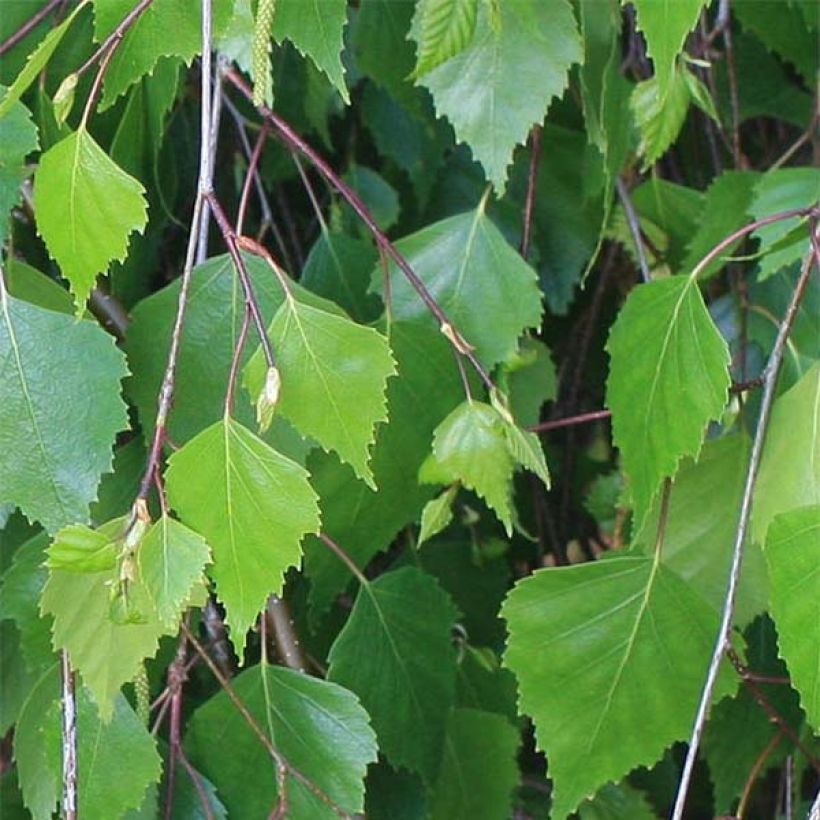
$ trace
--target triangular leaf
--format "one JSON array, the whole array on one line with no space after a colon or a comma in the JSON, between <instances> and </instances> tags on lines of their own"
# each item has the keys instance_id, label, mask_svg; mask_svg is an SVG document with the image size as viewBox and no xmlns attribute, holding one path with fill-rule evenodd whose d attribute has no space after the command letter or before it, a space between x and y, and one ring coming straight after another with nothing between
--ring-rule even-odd
<instances>
[{"instance_id":1,"label":"triangular leaf","mask_svg":"<svg viewBox=\"0 0 820 820\"><path fill-rule=\"evenodd\" d=\"M565 0L505 0L497 6L500 19L497 26L492 25L491 3L479 2L475 33L469 47L425 74L421 81L432 92L437 113L446 116L453 125L458 141L467 143L499 194L503 193L514 148L525 141L531 126L542 121L553 98L559 96L567 86L569 67L583 58L571 5ZM520 93L521 88L528 88L528 94Z\"/></svg>"},{"instance_id":2,"label":"triangular leaf","mask_svg":"<svg viewBox=\"0 0 820 820\"><path fill-rule=\"evenodd\" d=\"M772 412L754 495L751 532L754 539L762 545L767 539L768 527L777 515L799 507L820 504L820 363L816 363L793 387L776 399Z\"/></svg>"},{"instance_id":3,"label":"triangular leaf","mask_svg":"<svg viewBox=\"0 0 820 820\"><path fill-rule=\"evenodd\" d=\"M690 94L684 75L686 69L676 70L666 88L661 85L657 77L642 81L635 86L630 98L630 105L641 136L639 152L643 159L644 170L652 166L667 150L677 138L684 123L690 102Z\"/></svg>"},{"instance_id":4,"label":"triangular leaf","mask_svg":"<svg viewBox=\"0 0 820 820\"><path fill-rule=\"evenodd\" d=\"M446 528L452 520L452 504L458 489L458 485L453 485L436 498L428 502L422 511L420 525L420 530L417 543L419 547L426 541Z\"/></svg>"},{"instance_id":5,"label":"triangular leaf","mask_svg":"<svg viewBox=\"0 0 820 820\"><path fill-rule=\"evenodd\" d=\"M511 816L513 792L521 777L516 762L516 753L520 740L518 731L502 716L473 709L454 709L448 717L445 750L432 800L431 820L492 820Z\"/></svg>"},{"instance_id":6,"label":"triangular leaf","mask_svg":"<svg viewBox=\"0 0 820 820\"><path fill-rule=\"evenodd\" d=\"M241 656L247 632L270 594L281 592L285 570L301 560L300 542L305 534L319 532L319 513L316 495L308 483L308 474L303 468L277 452L236 421L224 418L202 432L170 457L166 478L169 501L185 522L204 535L213 552L213 565L208 572L215 581L219 598L225 604L232 642Z\"/></svg>"},{"instance_id":7,"label":"triangular leaf","mask_svg":"<svg viewBox=\"0 0 820 820\"><path fill-rule=\"evenodd\" d=\"M137 558L141 579L153 603L160 621L172 630L178 621L185 603L189 600L196 584L201 583L204 569L210 558L210 550L204 539L199 534L164 514L144 536L137 553Z\"/></svg>"},{"instance_id":8,"label":"triangular leaf","mask_svg":"<svg viewBox=\"0 0 820 820\"><path fill-rule=\"evenodd\" d=\"M62 274L69 282L77 307L80 312L99 274L105 273L111 261L122 261L126 255L131 231L141 232L147 223L147 208L142 185L119 168L92 138L82 125L79 130L57 143L42 155L35 177L35 200L38 231L43 238L50 254L60 266Z\"/></svg>"},{"instance_id":9,"label":"triangular leaf","mask_svg":"<svg viewBox=\"0 0 820 820\"><path fill-rule=\"evenodd\" d=\"M768 565L771 585L771 611L777 627L780 653L785 660L807 718L815 730L820 730L820 644L816 639L816 626L820 620L820 505L797 508L777 516L769 527L764 554Z\"/></svg>"},{"instance_id":10,"label":"triangular leaf","mask_svg":"<svg viewBox=\"0 0 820 820\"><path fill-rule=\"evenodd\" d=\"M671 571L649 557L621 557L601 562L543 570L517 584L501 609L511 633L504 661L518 676L521 710L534 718L538 746L546 751L553 784L553 816L562 818L574 810L582 799L606 783L619 780L635 766L652 764L670 743L688 736L718 629L718 614Z\"/></svg>"},{"instance_id":11,"label":"triangular leaf","mask_svg":"<svg viewBox=\"0 0 820 820\"><path fill-rule=\"evenodd\" d=\"M385 389L388 377L397 372L387 339L378 332L288 296L275 315L269 331L281 377L281 389L278 410L304 435L313 437L323 448L336 451L368 485L376 489L369 461L376 423L387 420ZM252 396L257 396L263 386L266 368L262 354L258 350L246 368L246 383Z\"/></svg>"},{"instance_id":12,"label":"triangular leaf","mask_svg":"<svg viewBox=\"0 0 820 820\"><path fill-rule=\"evenodd\" d=\"M395 766L403 766L418 772L430 783L434 779L442 751L445 719L454 698L456 661L450 633L458 613L449 597L432 577L414 568L406 567L386 574L360 588L352 613L333 645L329 655L329 678L349 688L358 695L370 715L379 740L379 746Z\"/></svg>"},{"instance_id":13,"label":"triangular leaf","mask_svg":"<svg viewBox=\"0 0 820 820\"><path fill-rule=\"evenodd\" d=\"M475 210L445 219L395 243L453 324L475 348L478 357L487 368L509 358L517 349L519 339L526 330L540 327L542 311L541 297L536 273L521 258L487 216L483 204ZM421 299L396 266L391 266L390 298L393 317L398 320L423 322L435 326L435 322ZM379 267L373 274L374 288L383 293L383 271ZM494 317L492 322L485 321L490 310ZM495 309L500 305L504 306L503 312Z\"/></svg>"},{"instance_id":14,"label":"triangular leaf","mask_svg":"<svg viewBox=\"0 0 820 820\"><path fill-rule=\"evenodd\" d=\"M364 805L364 777L367 765L376 760L375 738L366 713L355 696L341 687L291 670L262 663L241 673L230 682L233 690L275 747L298 772L348 814L360 812ZM277 794L275 765L270 755L224 692L220 692L198 709L191 720L185 744L192 761L216 786L231 817L267 817L276 803ZM287 776L286 783L289 820L333 820L339 816L293 776ZM252 777L254 788L247 788Z\"/></svg>"},{"instance_id":15,"label":"triangular leaf","mask_svg":"<svg viewBox=\"0 0 820 820\"><path fill-rule=\"evenodd\" d=\"M418 55L414 75L419 77L462 51L469 45L475 31L479 0L422 0L417 5L412 30L417 46Z\"/></svg>"},{"instance_id":16,"label":"triangular leaf","mask_svg":"<svg viewBox=\"0 0 820 820\"><path fill-rule=\"evenodd\" d=\"M607 347L612 360L607 385L607 402L613 413L613 435L630 482L637 527L641 525L663 477L674 476L681 456L697 456L709 421L721 417L730 381L728 348L709 315L697 285L688 277L671 277L639 286L632 291L611 331Z\"/></svg>"},{"instance_id":17,"label":"triangular leaf","mask_svg":"<svg viewBox=\"0 0 820 820\"><path fill-rule=\"evenodd\" d=\"M304 55L308 56L327 77L345 102L349 104L349 95L344 78L344 68L340 57L343 46L343 33L346 21L347 7L346 0L277 0L272 33L275 40L281 44L287 38Z\"/></svg>"},{"instance_id":18,"label":"triangular leaf","mask_svg":"<svg viewBox=\"0 0 820 820\"><path fill-rule=\"evenodd\" d=\"M111 468L111 450L115 434L127 424L125 406L120 397L120 380L126 373L124 358L108 335L98 327L9 297L3 291L0 295L0 461L0 500L16 503L30 519L39 521L50 533L70 523L88 520L88 504L94 499L101 474Z\"/></svg>"},{"instance_id":19,"label":"triangular leaf","mask_svg":"<svg viewBox=\"0 0 820 820\"><path fill-rule=\"evenodd\" d=\"M438 465L451 481L459 480L466 488L476 491L496 513L510 535L512 531L511 486L514 463L506 438L504 421L494 408L482 402L466 401L458 407L436 428L433 441L433 454Z\"/></svg>"}]
</instances>

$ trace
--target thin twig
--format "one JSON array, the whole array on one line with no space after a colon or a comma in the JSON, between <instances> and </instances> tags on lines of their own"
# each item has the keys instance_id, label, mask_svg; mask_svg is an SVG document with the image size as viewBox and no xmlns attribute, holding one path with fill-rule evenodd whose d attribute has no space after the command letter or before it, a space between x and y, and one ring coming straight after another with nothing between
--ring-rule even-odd
<instances>
[{"instance_id":1,"label":"thin twig","mask_svg":"<svg viewBox=\"0 0 820 820\"><path fill-rule=\"evenodd\" d=\"M280 139L307 158L333 188L341 194L369 230L376 242L397 265L438 322L442 330L456 349L468 359L488 389L496 387L489 374L475 355L472 348L455 327L412 267L380 228L367 207L358 195L302 137L284 120L264 105L257 109L272 126ZM249 101L253 97L251 89L235 69L226 70L225 76Z\"/></svg>"},{"instance_id":2,"label":"thin twig","mask_svg":"<svg viewBox=\"0 0 820 820\"><path fill-rule=\"evenodd\" d=\"M212 175L216 159L216 154L218 135L221 120L222 80L222 75L218 70L214 75L209 132L209 145L210 154L209 161ZM208 241L210 225L210 205L207 199L203 204L203 214L200 222L195 265L200 265L207 259L208 251ZM212 190L212 177L209 181L208 190ZM204 63L201 70L205 70Z\"/></svg>"},{"instance_id":3,"label":"thin twig","mask_svg":"<svg viewBox=\"0 0 820 820\"><path fill-rule=\"evenodd\" d=\"M800 275L779 330L766 367L765 383L757 427L750 456L734 545L731 565L720 625L697 712L681 777L671 820L681 820L700 743L712 698L721 662L726 651L731 648L731 628L746 536L753 503L753 494L774 399L776 386L786 344L815 263L820 263L820 255L815 237L817 227L813 220L809 227L813 248L804 261Z\"/></svg>"},{"instance_id":4,"label":"thin twig","mask_svg":"<svg viewBox=\"0 0 820 820\"><path fill-rule=\"evenodd\" d=\"M727 75L728 81L732 122L731 131L731 144L733 161L735 169L741 169L743 161L740 143L740 112L738 83L734 57L734 53L731 24L729 20L729 0L721 0L721 16L723 16L725 7L725 22L722 28L722 32L725 51Z\"/></svg>"},{"instance_id":5,"label":"thin twig","mask_svg":"<svg viewBox=\"0 0 820 820\"><path fill-rule=\"evenodd\" d=\"M540 163L542 140L542 129L540 125L534 125L531 131L530 142L530 156L523 216L522 234L519 251L521 256L526 260L528 256L532 233L538 172Z\"/></svg>"},{"instance_id":6,"label":"thin twig","mask_svg":"<svg viewBox=\"0 0 820 820\"><path fill-rule=\"evenodd\" d=\"M633 204L628 190L621 177L617 177L616 182L616 189L621 202L636 249L641 276L644 282L650 281L651 274L644 248L644 241L640 226L640 221Z\"/></svg>"},{"instance_id":7,"label":"thin twig","mask_svg":"<svg viewBox=\"0 0 820 820\"><path fill-rule=\"evenodd\" d=\"M611 410L605 409L604 410L594 411L563 418L551 420L527 427L527 430L533 432L541 432L582 424L593 421L610 418L611 416Z\"/></svg>"},{"instance_id":8,"label":"thin twig","mask_svg":"<svg viewBox=\"0 0 820 820\"><path fill-rule=\"evenodd\" d=\"M755 784L760 774L763 767L774 751L784 736L783 729L774 734L770 740L762 750L756 759L747 777L741 796L736 813L737 820L742 820L746 812L747 805Z\"/></svg>"},{"instance_id":9,"label":"thin twig","mask_svg":"<svg viewBox=\"0 0 820 820\"><path fill-rule=\"evenodd\" d=\"M162 449L166 436L167 420L174 394L176 370L195 257L203 203L211 188L212 183L211 144L211 49L212 39L211 16L211 0L202 0L202 58L201 77L200 158L196 198L190 225L187 250L166 367L159 395L155 427L146 467L137 496L137 501L146 502L153 478L158 475Z\"/></svg>"},{"instance_id":10,"label":"thin twig","mask_svg":"<svg viewBox=\"0 0 820 820\"><path fill-rule=\"evenodd\" d=\"M169 747L166 785L165 820L170 820L173 814L176 768L176 763L179 758L181 749L182 693L186 675L187 640L184 634L180 638L175 658L168 669L167 680L170 693L170 706Z\"/></svg>"},{"instance_id":11,"label":"thin twig","mask_svg":"<svg viewBox=\"0 0 820 820\"><path fill-rule=\"evenodd\" d=\"M64 0L50 0L47 4L40 9L19 28L4 41L0 45L0 56L2 56L13 48L20 42L50 14Z\"/></svg>"},{"instance_id":12,"label":"thin twig","mask_svg":"<svg viewBox=\"0 0 820 820\"><path fill-rule=\"evenodd\" d=\"M332 539L325 533L320 533L319 538L347 567L351 572L363 586L369 585L368 580L350 556Z\"/></svg>"},{"instance_id":13,"label":"thin twig","mask_svg":"<svg viewBox=\"0 0 820 820\"><path fill-rule=\"evenodd\" d=\"M224 413L226 417L232 414L234 401L235 389L243 351L246 341L251 319L251 313L249 305L246 300L243 315L243 320L237 340L235 345L228 378L228 385L226 391L224 402Z\"/></svg>"},{"instance_id":14,"label":"thin twig","mask_svg":"<svg viewBox=\"0 0 820 820\"><path fill-rule=\"evenodd\" d=\"M236 232L229 222L221 205L211 191L205 198L210 204L214 217L223 235L242 287L246 304L249 310L256 329L268 368L275 368L275 359L273 350L268 336L264 318L254 292L253 285L244 260L239 249Z\"/></svg>"},{"instance_id":15,"label":"thin twig","mask_svg":"<svg viewBox=\"0 0 820 820\"><path fill-rule=\"evenodd\" d=\"M78 808L77 778L77 713L74 672L71 668L68 651L63 649L60 653L60 661L62 692L62 772L63 794L62 803L64 820L76 820Z\"/></svg>"},{"instance_id":16,"label":"thin twig","mask_svg":"<svg viewBox=\"0 0 820 820\"><path fill-rule=\"evenodd\" d=\"M264 123L252 152L247 169L238 207L236 221L236 230L237 234L242 234L252 182L257 179L258 167L262 152L267 139L269 128L268 124Z\"/></svg>"}]
</instances>

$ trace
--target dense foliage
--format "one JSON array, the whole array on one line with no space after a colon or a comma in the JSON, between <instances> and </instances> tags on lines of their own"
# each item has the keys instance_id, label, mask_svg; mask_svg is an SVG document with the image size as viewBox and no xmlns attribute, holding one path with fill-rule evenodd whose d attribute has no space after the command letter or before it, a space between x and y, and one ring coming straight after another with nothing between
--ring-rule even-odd
<instances>
[{"instance_id":1,"label":"dense foliage","mask_svg":"<svg viewBox=\"0 0 820 820\"><path fill-rule=\"evenodd\" d=\"M465 820L691 817L806 817L818 791L820 711L820 161L817 0L327 0L3 0L0 18L0 733L2 818L338 818Z\"/></svg>"}]
</instances>

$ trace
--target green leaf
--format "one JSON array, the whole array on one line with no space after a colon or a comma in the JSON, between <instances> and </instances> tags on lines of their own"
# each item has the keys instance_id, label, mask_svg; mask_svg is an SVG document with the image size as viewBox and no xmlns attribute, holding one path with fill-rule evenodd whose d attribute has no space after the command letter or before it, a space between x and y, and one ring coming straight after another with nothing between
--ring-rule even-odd
<instances>
[{"instance_id":1,"label":"green leaf","mask_svg":"<svg viewBox=\"0 0 820 820\"><path fill-rule=\"evenodd\" d=\"M806 639L806 630L817 624L820 613L820 504L794 509L777 516L772 522L767 533L765 553L771 584L771 612L777 626L780 651L788 666L791 679L800 695L800 701L808 720L815 729L820 729L820 649L816 640Z\"/></svg>"},{"instance_id":2,"label":"green leaf","mask_svg":"<svg viewBox=\"0 0 820 820\"><path fill-rule=\"evenodd\" d=\"M9 109L5 116L0 117L0 247L4 243L8 232L8 213L20 201L20 187L27 174L24 162L27 155L39 147L37 129L28 110L22 103L16 102Z\"/></svg>"},{"instance_id":3,"label":"green leaf","mask_svg":"<svg viewBox=\"0 0 820 820\"><path fill-rule=\"evenodd\" d=\"M95 573L76 573L52 568L40 598L41 613L54 615L53 648L69 651L73 667L78 670L99 707L103 720L109 721L113 715L115 700L121 686L134 678L143 660L154 656L161 635L175 634L177 627L168 628L159 621L143 584L136 578L127 583L127 600L116 596L120 582L118 568ZM99 531L108 540L123 539L125 523L124 518L106 523ZM132 619L113 619L114 609L119 605L126 605Z\"/></svg>"},{"instance_id":4,"label":"green leaf","mask_svg":"<svg viewBox=\"0 0 820 820\"><path fill-rule=\"evenodd\" d=\"M579 806L578 813L581 820L620 820L625 817L631 820L657 820L657 815L650 805L645 794L626 783L616 784L608 784L599 790L595 797L585 801Z\"/></svg>"},{"instance_id":5,"label":"green leaf","mask_svg":"<svg viewBox=\"0 0 820 820\"><path fill-rule=\"evenodd\" d=\"M446 717L454 698L456 663L450 633L458 613L449 597L432 577L411 566L388 573L361 587L349 618L330 650L328 677L357 693L370 715L379 740L379 747L394 765L408 768L421 774L428 784L434 780L441 756Z\"/></svg>"},{"instance_id":6,"label":"green leaf","mask_svg":"<svg viewBox=\"0 0 820 820\"><path fill-rule=\"evenodd\" d=\"M128 31L113 56L104 77L103 94L100 104L101 110L110 107L127 89L144 75L152 73L160 57L178 57L188 63L201 51L201 6L191 7L187 0L154 0ZM93 0L95 9L94 22L95 39L99 42L109 35L135 6L130 0ZM233 0L213 0L213 32L217 37L228 27L233 9Z\"/></svg>"},{"instance_id":7,"label":"green leaf","mask_svg":"<svg viewBox=\"0 0 820 820\"><path fill-rule=\"evenodd\" d=\"M786 210L816 205L820 199L820 169L809 167L772 170L764 174L754 188L754 197L748 210L749 215L755 220ZM760 241L760 249L765 255L760 261L757 281L762 281L785 266L804 258L809 249L808 229L798 229L802 218L792 217L757 229L752 235Z\"/></svg>"},{"instance_id":8,"label":"green leaf","mask_svg":"<svg viewBox=\"0 0 820 820\"><path fill-rule=\"evenodd\" d=\"M670 743L688 736L711 654L718 625L718 614L674 573L652 558L626 556L599 562L539 571L516 585L502 608L510 633L505 662L519 678L520 709L534 718L538 746L547 753L553 785L553 816L562 818L577 808L582 799L609 781L618 781L635 766L654 763Z\"/></svg>"},{"instance_id":9,"label":"green leaf","mask_svg":"<svg viewBox=\"0 0 820 820\"><path fill-rule=\"evenodd\" d=\"M171 630L178 622L184 605L192 596L195 586L202 583L205 566L210 560L210 548L201 536L179 522L164 514L144 536L137 554L140 577L153 603L160 621Z\"/></svg>"},{"instance_id":10,"label":"green leaf","mask_svg":"<svg viewBox=\"0 0 820 820\"><path fill-rule=\"evenodd\" d=\"M695 233L690 236L686 249L686 256L682 268L683 272L691 271L701 260L712 249L722 240L744 225L747 213L751 203L755 184L760 178L758 172L727 170L714 179L706 191L705 198L701 208L702 217ZM705 268L698 277L702 280L712 276L719 271L739 244L739 240Z\"/></svg>"},{"instance_id":11,"label":"green leaf","mask_svg":"<svg viewBox=\"0 0 820 820\"><path fill-rule=\"evenodd\" d=\"M472 709L454 709L448 717L444 756L432 800L431 820L493 820L510 816L512 808L512 794L521 777L515 759L520 740L517 730L502 716Z\"/></svg>"},{"instance_id":12,"label":"green leaf","mask_svg":"<svg viewBox=\"0 0 820 820\"><path fill-rule=\"evenodd\" d=\"M335 450L342 459L351 465L358 476L375 490L372 470L369 463L376 423L387 420L385 391L387 379L397 372L387 339L378 332L295 299L289 295L275 315L269 331L281 377L281 390L278 410L303 435L312 437L326 450ZM245 382L252 396L259 395L267 369L260 349L245 368Z\"/></svg>"},{"instance_id":13,"label":"green leaf","mask_svg":"<svg viewBox=\"0 0 820 820\"><path fill-rule=\"evenodd\" d=\"M316 533L319 529L319 514L316 496L308 482L308 474L303 468L277 452L236 421L227 418L206 429L170 457L166 478L169 501L185 522L204 535L213 552L213 565L208 572L215 582L219 598L225 604L232 642L241 658L246 635L270 593L281 593L284 571L301 559L300 542L306 533Z\"/></svg>"},{"instance_id":14,"label":"green leaf","mask_svg":"<svg viewBox=\"0 0 820 820\"><path fill-rule=\"evenodd\" d=\"M60 266L62 274L70 283L77 307L80 312L99 274L105 273L111 261L124 261L131 231L142 232L147 222L147 208L142 185L119 168L81 125L79 130L57 143L42 155L35 177L35 200L38 231L43 238L50 254Z\"/></svg>"},{"instance_id":15,"label":"green leaf","mask_svg":"<svg viewBox=\"0 0 820 820\"><path fill-rule=\"evenodd\" d=\"M776 400L772 412L754 495L751 529L752 536L760 545L766 541L768 528L777 515L799 507L820 504L820 363L817 363L791 388Z\"/></svg>"},{"instance_id":16,"label":"green leaf","mask_svg":"<svg viewBox=\"0 0 820 820\"><path fill-rule=\"evenodd\" d=\"M83 525L70 525L57 533L48 551L48 559L45 565L50 569L55 569L78 573L95 573L113 569L116 563L117 553L115 542L104 534Z\"/></svg>"},{"instance_id":17,"label":"green leaf","mask_svg":"<svg viewBox=\"0 0 820 820\"><path fill-rule=\"evenodd\" d=\"M387 390L389 423L379 426L373 454L373 470L378 492L372 490L334 456L315 450L308 460L313 485L321 499L323 528L342 544L358 566L363 567L379 550L386 549L402 528L417 520L425 504L435 493L429 486L420 486L415 479L429 449L434 429L440 421L463 397L464 390L448 341L434 329L401 322L392 322L389 327L390 343L398 363L399 377L389 380ZM321 614L350 581L350 574L317 538L306 544L305 569L311 583L310 596L315 613Z\"/></svg>"},{"instance_id":18,"label":"green leaf","mask_svg":"<svg viewBox=\"0 0 820 820\"><path fill-rule=\"evenodd\" d=\"M70 523L88 520L88 505L94 498L101 474L110 468L114 434L126 426L125 407L119 395L119 381L126 373L123 356L116 350L113 339L96 326L16 300L0 293L2 316L0 334L0 396L0 500L16 503L30 519L39 521L50 533Z\"/></svg>"},{"instance_id":19,"label":"green leaf","mask_svg":"<svg viewBox=\"0 0 820 820\"><path fill-rule=\"evenodd\" d=\"M540 327L542 310L536 274L507 242L486 214L483 203L476 210L445 219L399 241L396 245L454 325L474 348L478 357L487 368L508 358L517 350L519 337L528 329ZM396 320L421 322L436 326L423 301L394 264L390 271L392 315ZM383 293L382 270L378 267L373 275L374 289ZM492 322L487 321L488 312L503 304L505 310L496 312Z\"/></svg>"},{"instance_id":20,"label":"green leaf","mask_svg":"<svg viewBox=\"0 0 820 820\"><path fill-rule=\"evenodd\" d=\"M507 396L511 413L518 423L525 426L535 425L540 421L542 405L557 397L557 381L554 365L548 347L540 340L528 336L522 339L519 350L503 363L499 371L497 382L499 387Z\"/></svg>"},{"instance_id":21,"label":"green leaf","mask_svg":"<svg viewBox=\"0 0 820 820\"><path fill-rule=\"evenodd\" d=\"M60 677L58 664L53 664L44 670L32 687L22 707L14 733L14 755L24 802L34 820L52 820L60 793L60 763L61 753L59 732L45 732L50 717L59 720L58 704L60 692Z\"/></svg>"},{"instance_id":22,"label":"green leaf","mask_svg":"<svg viewBox=\"0 0 820 820\"><path fill-rule=\"evenodd\" d=\"M673 77L676 67L678 54L682 51L686 37L695 26L706 0L632 0L637 12L637 27L644 35L647 45L647 54L653 61L654 75L657 80L660 100L663 101L674 82Z\"/></svg>"},{"instance_id":23,"label":"green leaf","mask_svg":"<svg viewBox=\"0 0 820 820\"><path fill-rule=\"evenodd\" d=\"M347 8L346 0L277 0L272 32L275 39L280 44L286 39L290 40L300 53L309 57L327 77L340 94L345 103L351 102L344 78L344 70L340 56L343 46L343 34L346 20Z\"/></svg>"},{"instance_id":24,"label":"green leaf","mask_svg":"<svg viewBox=\"0 0 820 820\"><path fill-rule=\"evenodd\" d=\"M521 466L538 476L542 481L548 490L550 486L550 477L540 439L535 433L524 430L511 421L506 421L503 429L509 452L513 459Z\"/></svg>"},{"instance_id":25,"label":"green leaf","mask_svg":"<svg viewBox=\"0 0 820 820\"><path fill-rule=\"evenodd\" d=\"M690 101L690 92L684 76L686 69L677 69L666 87L662 86L657 76L641 82L635 86L630 98L630 106L640 133L639 153L643 158L643 170L647 169L657 161L676 140L685 121Z\"/></svg>"},{"instance_id":26,"label":"green leaf","mask_svg":"<svg viewBox=\"0 0 820 820\"><path fill-rule=\"evenodd\" d=\"M417 5L412 29L417 45L417 58L414 76L418 78L463 50L470 44L475 31L479 0L422 0Z\"/></svg>"},{"instance_id":27,"label":"green leaf","mask_svg":"<svg viewBox=\"0 0 820 820\"><path fill-rule=\"evenodd\" d=\"M55 312L73 315L74 309L74 303L70 293L53 279L36 269L18 259L7 258L5 269L5 279L9 294L21 300Z\"/></svg>"},{"instance_id":28,"label":"green leaf","mask_svg":"<svg viewBox=\"0 0 820 820\"><path fill-rule=\"evenodd\" d=\"M729 383L729 351L708 313L697 285L691 278L673 277L641 285L632 291L611 331L607 347L612 360L607 385L607 403L613 414L613 434L629 479L635 511L636 525L640 527L663 478L674 476L681 456L697 456L709 421L720 417L726 400Z\"/></svg>"},{"instance_id":29,"label":"green leaf","mask_svg":"<svg viewBox=\"0 0 820 820\"><path fill-rule=\"evenodd\" d=\"M421 81L432 92L437 113L445 116L453 125L458 141L467 143L499 194L503 194L509 165L516 145L524 143L531 127L543 120L552 99L561 95L567 84L569 67L582 59L581 45L571 7L565 0L506 0L499 5L500 25L496 28L492 25L488 3L480 2L473 40L467 48L425 74ZM521 94L521 88L527 88L529 93Z\"/></svg>"},{"instance_id":30,"label":"green leaf","mask_svg":"<svg viewBox=\"0 0 820 820\"><path fill-rule=\"evenodd\" d=\"M127 810L139 808L147 787L159 780L162 767L155 740L141 722L122 693L117 695L114 702L114 710L110 720L103 718L84 688L77 692L78 710L77 732L78 744L78 813L85 817L122 817ZM127 761L127 776L123 770L123 761Z\"/></svg>"},{"instance_id":31,"label":"green leaf","mask_svg":"<svg viewBox=\"0 0 820 820\"><path fill-rule=\"evenodd\" d=\"M419 533L417 543L417 547L446 528L452 520L452 504L458 489L457 485L453 485L438 496L427 503L422 510Z\"/></svg>"},{"instance_id":32,"label":"green leaf","mask_svg":"<svg viewBox=\"0 0 820 820\"><path fill-rule=\"evenodd\" d=\"M50 30L27 59L25 67L17 74L13 83L6 91L0 102L0 118L5 117L12 107L22 96L31 84L43 70L76 17L87 4L88 0L83 1L61 23Z\"/></svg>"},{"instance_id":33,"label":"green leaf","mask_svg":"<svg viewBox=\"0 0 820 820\"><path fill-rule=\"evenodd\" d=\"M436 428L433 441L433 453L438 466L442 469L448 481L461 481L467 488L475 491L495 512L510 536L512 532L511 484L515 462L506 437L506 426L497 411L489 405L475 401L465 401L458 407Z\"/></svg>"},{"instance_id":34,"label":"green leaf","mask_svg":"<svg viewBox=\"0 0 820 820\"><path fill-rule=\"evenodd\" d=\"M672 487L668 508L661 561L692 586L719 613L723 606L749 456L749 442L746 435L740 434L706 441L696 462L691 459L683 460ZM745 549L740 587L735 608L735 624L744 625L767 607L768 589L765 565L759 545L749 543ZM646 551L651 551L662 502L657 498L645 524L634 540Z\"/></svg>"},{"instance_id":35,"label":"green leaf","mask_svg":"<svg viewBox=\"0 0 820 820\"><path fill-rule=\"evenodd\" d=\"M376 761L377 748L367 715L354 695L337 685L287 669L262 663L241 673L231 681L232 688L277 750L290 764L338 805L346 813L353 814L362 810L364 803L364 777L367 764ZM216 786L231 817L267 817L276 803L276 772L269 754L224 692L219 692L194 713L185 740L185 747L192 761ZM323 820L339 817L291 775L286 781L289 806L288 817L294 820Z\"/></svg>"}]
</instances>

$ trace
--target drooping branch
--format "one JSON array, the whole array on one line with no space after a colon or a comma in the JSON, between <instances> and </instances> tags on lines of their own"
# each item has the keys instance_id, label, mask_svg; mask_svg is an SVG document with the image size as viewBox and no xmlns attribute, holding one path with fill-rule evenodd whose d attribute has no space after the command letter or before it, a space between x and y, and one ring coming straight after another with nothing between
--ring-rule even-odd
<instances>
[{"instance_id":1,"label":"drooping branch","mask_svg":"<svg viewBox=\"0 0 820 820\"><path fill-rule=\"evenodd\" d=\"M472 347L456 328L409 263L381 229L360 197L298 133L277 114L264 105L256 109L272 127L277 137L289 147L305 156L335 190L344 198L366 226L377 244L397 265L439 324L441 330L458 352L470 362L488 389L494 389L494 384L489 374L476 356ZM253 99L252 90L236 70L230 67L225 73L225 78L249 100Z\"/></svg>"},{"instance_id":2,"label":"drooping branch","mask_svg":"<svg viewBox=\"0 0 820 820\"><path fill-rule=\"evenodd\" d=\"M753 495L774 400L777 382L787 341L814 266L820 264L820 249L817 238L817 224L813 218L808 228L812 246L806 257L766 366L764 388L758 422L748 466L733 550L732 560L719 630L699 704L680 781L671 820L681 820L699 747L723 656L731 647L731 629L746 537L752 511ZM724 240L717 248L731 244ZM813 209L802 209L805 214ZM696 270L704 266L703 261Z\"/></svg>"}]
</instances>

